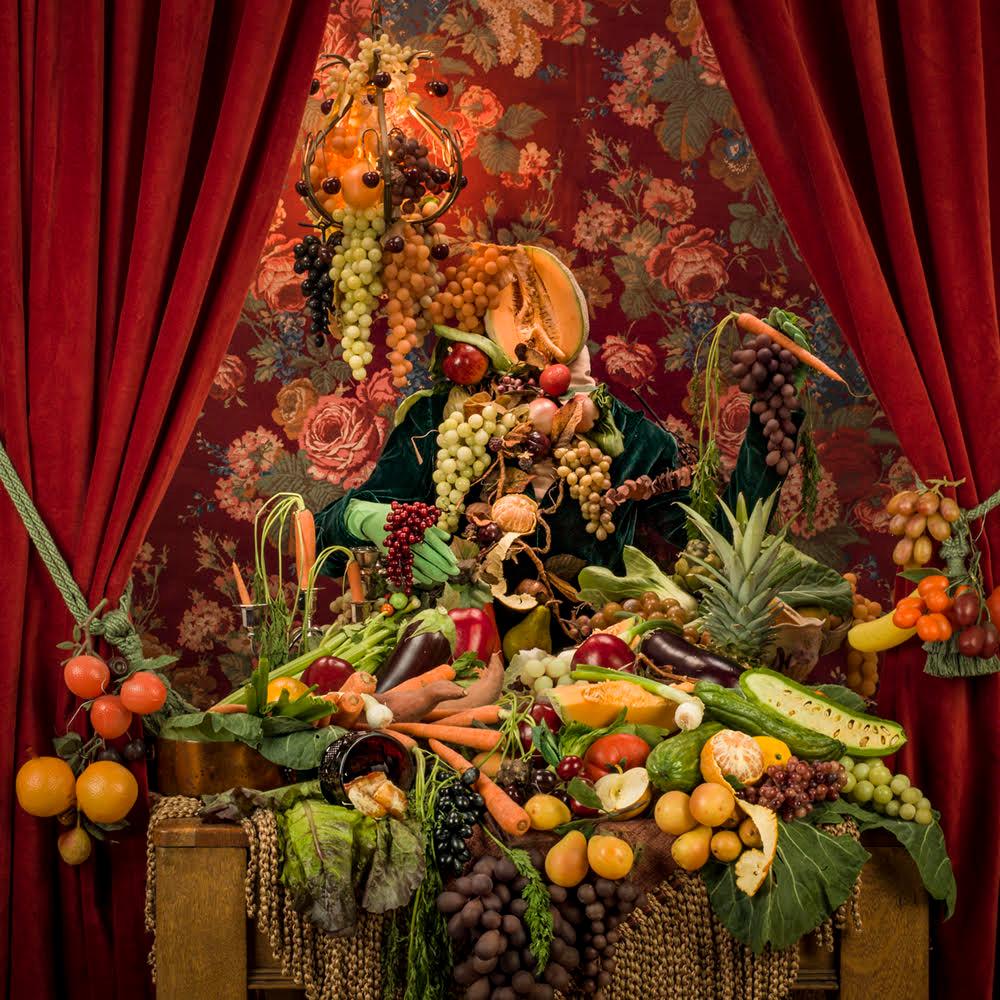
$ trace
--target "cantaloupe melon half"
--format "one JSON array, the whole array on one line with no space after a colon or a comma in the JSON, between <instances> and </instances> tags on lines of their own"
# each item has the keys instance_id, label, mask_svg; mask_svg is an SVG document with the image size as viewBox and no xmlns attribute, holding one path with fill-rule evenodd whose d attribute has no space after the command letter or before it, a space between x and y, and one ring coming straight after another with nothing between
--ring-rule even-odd
<instances>
[{"instance_id":1,"label":"cantaloupe melon half","mask_svg":"<svg viewBox=\"0 0 1000 1000\"><path fill-rule=\"evenodd\" d=\"M582 682L550 688L546 693L557 713L564 722L581 722L593 728L601 728L610 725L624 708L627 722L676 729L674 721L676 703L647 691L629 681L603 681L594 683Z\"/></svg>"},{"instance_id":2,"label":"cantaloupe melon half","mask_svg":"<svg viewBox=\"0 0 1000 1000\"><path fill-rule=\"evenodd\" d=\"M589 335L589 318L586 299L571 271L556 256L541 247L526 245L518 247L510 254L514 273L508 284L502 289L498 306L486 313L485 322L487 333L511 358L516 358L518 345L523 344L536 350L553 361L568 363L578 355Z\"/></svg>"}]
</instances>

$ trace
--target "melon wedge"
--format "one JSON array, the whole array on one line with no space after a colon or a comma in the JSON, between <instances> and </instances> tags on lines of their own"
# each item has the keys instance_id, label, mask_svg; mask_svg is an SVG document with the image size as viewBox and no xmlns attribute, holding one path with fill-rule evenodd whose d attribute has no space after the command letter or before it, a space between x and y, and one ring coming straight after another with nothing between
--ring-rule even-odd
<instances>
[{"instance_id":1,"label":"melon wedge","mask_svg":"<svg viewBox=\"0 0 1000 1000\"><path fill-rule=\"evenodd\" d=\"M627 722L640 725L650 725L671 729L676 728L674 721L675 703L645 690L628 681L604 681L595 683L582 682L554 687L545 693L564 722L580 722L595 729L611 725L624 707Z\"/></svg>"},{"instance_id":2,"label":"melon wedge","mask_svg":"<svg viewBox=\"0 0 1000 1000\"><path fill-rule=\"evenodd\" d=\"M586 299L572 272L556 256L540 247L526 245L515 248L511 255L514 274L508 284L502 289L498 306L485 314L485 325L488 335L512 358L517 358L516 349L522 344L537 351L551 360L569 364L579 353L589 336L589 317Z\"/></svg>"}]
</instances>

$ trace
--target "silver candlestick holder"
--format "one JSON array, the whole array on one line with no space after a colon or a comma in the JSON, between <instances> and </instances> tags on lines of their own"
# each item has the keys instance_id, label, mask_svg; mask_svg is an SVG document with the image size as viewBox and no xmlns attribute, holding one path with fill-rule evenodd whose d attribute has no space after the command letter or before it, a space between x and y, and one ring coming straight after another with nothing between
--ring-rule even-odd
<instances>
[{"instance_id":1,"label":"silver candlestick holder","mask_svg":"<svg viewBox=\"0 0 1000 1000\"><path fill-rule=\"evenodd\" d=\"M256 641L257 633L262 624L264 612L267 607L266 604L239 604L235 606L240 610L241 626L248 639L252 658L256 659L259 655L259 646Z\"/></svg>"}]
</instances>

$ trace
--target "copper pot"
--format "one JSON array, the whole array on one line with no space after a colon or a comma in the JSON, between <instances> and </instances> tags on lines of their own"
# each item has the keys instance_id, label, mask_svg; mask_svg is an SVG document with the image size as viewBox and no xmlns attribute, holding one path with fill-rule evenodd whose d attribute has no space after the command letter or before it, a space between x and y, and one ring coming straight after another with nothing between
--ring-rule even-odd
<instances>
[{"instance_id":1,"label":"copper pot","mask_svg":"<svg viewBox=\"0 0 1000 1000\"><path fill-rule=\"evenodd\" d=\"M239 741L191 741L167 739L158 739L156 743L155 766L156 790L163 795L181 795L193 797L222 792L235 787L244 787L262 790L276 789L286 783L281 768L269 761L254 749Z\"/></svg>"}]
</instances>

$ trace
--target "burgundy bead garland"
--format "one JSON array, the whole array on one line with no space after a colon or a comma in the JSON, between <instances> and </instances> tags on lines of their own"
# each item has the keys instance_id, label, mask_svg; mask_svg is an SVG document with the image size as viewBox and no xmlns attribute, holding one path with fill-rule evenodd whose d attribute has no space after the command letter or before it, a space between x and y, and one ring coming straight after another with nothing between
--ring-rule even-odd
<instances>
[{"instance_id":1,"label":"burgundy bead garland","mask_svg":"<svg viewBox=\"0 0 1000 1000\"><path fill-rule=\"evenodd\" d=\"M384 543L386 552L385 565L386 577L393 588L408 595L412 593L413 585L412 569L414 561L413 546L422 541L426 530L437 523L440 512L435 506L419 502L403 503L393 500L384 526L388 533Z\"/></svg>"}]
</instances>

